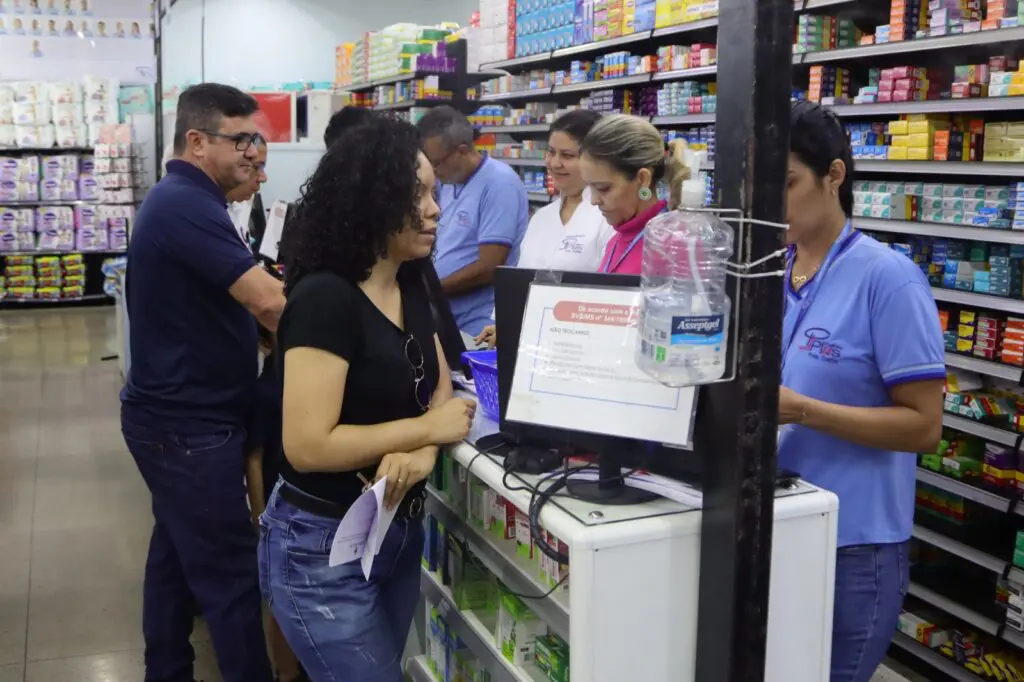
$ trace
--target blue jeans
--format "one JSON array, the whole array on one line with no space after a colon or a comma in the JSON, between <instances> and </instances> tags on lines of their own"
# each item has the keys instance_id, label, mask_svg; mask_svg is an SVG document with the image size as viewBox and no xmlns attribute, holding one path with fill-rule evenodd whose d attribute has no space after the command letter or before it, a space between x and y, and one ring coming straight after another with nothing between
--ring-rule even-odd
<instances>
[{"instance_id":1,"label":"blue jeans","mask_svg":"<svg viewBox=\"0 0 1024 682\"><path fill-rule=\"evenodd\" d=\"M145 570L143 620L145 646L146 682L193 682L194 652L190 642L197 603L208 625L224 682L271 682L272 676L264 636L256 559L256 539L246 503L244 479L244 430L236 429L205 435L188 435L160 432L122 419L122 435L152 495L152 509L155 521Z\"/></svg>"},{"instance_id":2,"label":"blue jeans","mask_svg":"<svg viewBox=\"0 0 1024 682\"><path fill-rule=\"evenodd\" d=\"M396 517L375 560L369 581L364 578L359 560L331 568L327 562L339 521L302 511L279 496L282 481L276 488L260 521L259 567L262 592L289 643L312 682L403 682L402 656L419 596L420 566L424 540L422 521Z\"/></svg>"},{"instance_id":3,"label":"blue jeans","mask_svg":"<svg viewBox=\"0 0 1024 682\"><path fill-rule=\"evenodd\" d=\"M868 682L881 663L892 641L909 581L909 542L892 544L862 545L839 548L837 557L831 671L830 682Z\"/></svg>"}]
</instances>

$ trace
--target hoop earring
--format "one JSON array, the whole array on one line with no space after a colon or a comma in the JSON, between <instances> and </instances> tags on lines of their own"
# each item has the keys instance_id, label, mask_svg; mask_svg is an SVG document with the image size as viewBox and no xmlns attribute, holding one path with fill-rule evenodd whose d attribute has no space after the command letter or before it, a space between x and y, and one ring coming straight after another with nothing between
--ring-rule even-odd
<instances>
[{"instance_id":1,"label":"hoop earring","mask_svg":"<svg viewBox=\"0 0 1024 682\"><path fill-rule=\"evenodd\" d=\"M645 201L650 200L653 196L651 189L645 186L639 189L638 195L640 200Z\"/></svg>"}]
</instances>

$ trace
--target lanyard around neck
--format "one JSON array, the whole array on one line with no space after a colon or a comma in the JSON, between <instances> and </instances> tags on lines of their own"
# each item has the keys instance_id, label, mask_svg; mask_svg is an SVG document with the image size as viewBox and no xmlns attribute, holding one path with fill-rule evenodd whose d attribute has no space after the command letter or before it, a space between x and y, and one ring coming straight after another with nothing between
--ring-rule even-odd
<instances>
[{"instance_id":1,"label":"lanyard around neck","mask_svg":"<svg viewBox=\"0 0 1024 682\"><path fill-rule=\"evenodd\" d=\"M803 296L799 302L799 308L792 324L784 321L782 366L785 367L787 357L796 333L805 319L831 268L840 255L852 244L856 241L861 234L853 229L851 223L847 222L842 231L831 247L816 275L802 287ZM785 287L787 297L791 289L791 274L795 257L789 259L785 273Z\"/></svg>"},{"instance_id":2,"label":"lanyard around neck","mask_svg":"<svg viewBox=\"0 0 1024 682\"><path fill-rule=\"evenodd\" d=\"M618 239L605 258L602 264L600 272L607 274L615 272L633 249L644 236L645 228L638 232L619 257L612 266L612 259L615 255L618 244Z\"/></svg>"}]
</instances>

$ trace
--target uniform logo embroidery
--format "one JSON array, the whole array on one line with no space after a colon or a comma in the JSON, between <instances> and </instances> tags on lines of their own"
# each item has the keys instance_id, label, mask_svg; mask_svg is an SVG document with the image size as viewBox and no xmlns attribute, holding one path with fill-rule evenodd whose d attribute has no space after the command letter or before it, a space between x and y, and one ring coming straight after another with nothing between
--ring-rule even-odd
<instances>
[{"instance_id":1,"label":"uniform logo embroidery","mask_svg":"<svg viewBox=\"0 0 1024 682\"><path fill-rule=\"evenodd\" d=\"M804 334L807 340L797 349L807 353L810 357L833 363L840 361L842 353L842 347L840 344L828 341L831 335L831 331L818 327L805 329Z\"/></svg>"},{"instance_id":2,"label":"uniform logo embroidery","mask_svg":"<svg viewBox=\"0 0 1024 682\"><path fill-rule=\"evenodd\" d=\"M561 244L558 250L564 252L574 254L581 254L584 250L583 235L566 235L562 240Z\"/></svg>"},{"instance_id":3,"label":"uniform logo embroidery","mask_svg":"<svg viewBox=\"0 0 1024 682\"><path fill-rule=\"evenodd\" d=\"M465 210L459 210L456 214L456 218L457 224L461 227L467 228L471 226L471 218L469 212Z\"/></svg>"}]
</instances>

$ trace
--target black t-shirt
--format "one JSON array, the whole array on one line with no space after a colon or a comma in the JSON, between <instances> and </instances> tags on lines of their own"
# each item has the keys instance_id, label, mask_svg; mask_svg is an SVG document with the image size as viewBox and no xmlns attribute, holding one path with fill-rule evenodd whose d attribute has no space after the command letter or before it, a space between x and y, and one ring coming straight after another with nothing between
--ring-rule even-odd
<instances>
[{"instance_id":1,"label":"black t-shirt","mask_svg":"<svg viewBox=\"0 0 1024 682\"><path fill-rule=\"evenodd\" d=\"M311 347L326 351L346 360L349 364L339 424L372 425L423 415L420 400L431 395L439 380L439 367L434 340L435 331L429 303L420 274L407 263L400 268L398 278L401 293L405 330L399 329L374 305L358 287L333 273L321 272L307 275L292 289L278 328L278 346L282 359L290 348ZM292 468L285 453L281 466L283 479L307 494L348 506L361 494L363 485L355 472L333 473L299 473ZM417 399L413 364L407 356L406 346L412 335L422 354L424 376L430 390L420 387L421 399ZM360 472L370 481L375 477L377 464ZM413 350L408 353L417 362L420 356Z\"/></svg>"}]
</instances>

